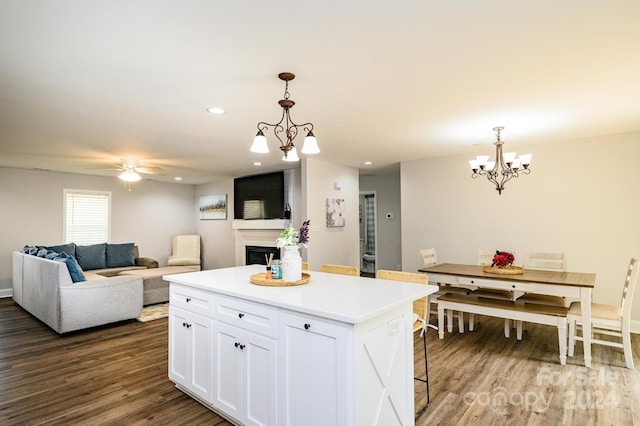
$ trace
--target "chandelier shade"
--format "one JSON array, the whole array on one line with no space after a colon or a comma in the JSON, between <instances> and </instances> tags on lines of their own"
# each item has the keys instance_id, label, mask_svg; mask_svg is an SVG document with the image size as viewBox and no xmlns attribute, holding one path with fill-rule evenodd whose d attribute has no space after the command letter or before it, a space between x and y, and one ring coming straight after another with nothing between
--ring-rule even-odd
<instances>
[{"instance_id":1,"label":"chandelier shade","mask_svg":"<svg viewBox=\"0 0 640 426\"><path fill-rule=\"evenodd\" d=\"M282 116L279 122L275 123L259 122L257 125L258 131L251 146L250 151L257 153L268 153L269 149L265 132L271 128L274 134L280 143L279 149L283 152L283 161L300 161L293 141L301 130L306 133L301 153L306 154L316 154L320 152L317 141L313 132L313 124L309 122L302 124L295 124L290 116L290 110L295 104L294 100L289 99L288 83L296 77L293 73L284 72L279 74L278 77L285 82L285 87L284 98L278 102L283 110Z\"/></svg>"},{"instance_id":2,"label":"chandelier shade","mask_svg":"<svg viewBox=\"0 0 640 426\"><path fill-rule=\"evenodd\" d=\"M510 180L519 177L520 174L528 174L532 171L529 168L532 156L531 154L524 154L516 158L516 152L509 152L503 153L503 142L500 137L500 133L505 127L494 127L493 129L496 133L497 140L494 144L496 148L495 161L489 161L489 155L484 155L478 156L474 159L469 161L470 166L472 170L472 178L477 178L484 175L488 180L494 184L500 196L504 188L504 184Z\"/></svg>"}]
</instances>

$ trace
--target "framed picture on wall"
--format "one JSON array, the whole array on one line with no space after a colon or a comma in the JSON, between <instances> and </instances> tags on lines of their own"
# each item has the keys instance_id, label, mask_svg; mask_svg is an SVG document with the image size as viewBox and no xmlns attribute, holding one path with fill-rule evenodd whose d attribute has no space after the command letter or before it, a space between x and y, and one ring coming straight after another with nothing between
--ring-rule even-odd
<instances>
[{"instance_id":1,"label":"framed picture on wall","mask_svg":"<svg viewBox=\"0 0 640 426\"><path fill-rule=\"evenodd\" d=\"M326 206L327 206L326 221L327 227L345 227L345 203L344 199L334 199L328 198Z\"/></svg>"},{"instance_id":2,"label":"framed picture on wall","mask_svg":"<svg viewBox=\"0 0 640 426\"><path fill-rule=\"evenodd\" d=\"M221 195L210 195L200 196L199 203L200 220L208 220L227 219L227 194L223 194Z\"/></svg>"}]
</instances>

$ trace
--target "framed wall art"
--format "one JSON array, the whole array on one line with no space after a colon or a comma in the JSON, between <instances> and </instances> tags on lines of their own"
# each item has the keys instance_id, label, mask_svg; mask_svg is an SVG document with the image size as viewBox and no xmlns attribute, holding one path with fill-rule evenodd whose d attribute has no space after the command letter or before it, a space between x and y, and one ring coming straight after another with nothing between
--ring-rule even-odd
<instances>
[{"instance_id":1,"label":"framed wall art","mask_svg":"<svg viewBox=\"0 0 640 426\"><path fill-rule=\"evenodd\" d=\"M227 194L223 194L221 195L210 195L200 196L199 203L200 220L208 220L227 219Z\"/></svg>"},{"instance_id":2,"label":"framed wall art","mask_svg":"<svg viewBox=\"0 0 640 426\"><path fill-rule=\"evenodd\" d=\"M326 204L327 208L326 221L327 227L345 227L345 199L336 199L328 198Z\"/></svg>"}]
</instances>

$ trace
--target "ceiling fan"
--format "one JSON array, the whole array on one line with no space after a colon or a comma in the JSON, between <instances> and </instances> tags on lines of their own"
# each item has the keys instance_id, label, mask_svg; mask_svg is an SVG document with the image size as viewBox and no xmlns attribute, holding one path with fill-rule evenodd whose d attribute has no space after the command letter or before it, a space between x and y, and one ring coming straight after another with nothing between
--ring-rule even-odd
<instances>
[{"instance_id":1,"label":"ceiling fan","mask_svg":"<svg viewBox=\"0 0 640 426\"><path fill-rule=\"evenodd\" d=\"M122 171L118 177L125 182L135 182L140 180L141 178L140 174L146 174L160 176L165 176L166 174L162 168L155 166L141 166L139 160L134 158L121 158L121 164L114 164L93 168L95 170L107 170Z\"/></svg>"}]
</instances>

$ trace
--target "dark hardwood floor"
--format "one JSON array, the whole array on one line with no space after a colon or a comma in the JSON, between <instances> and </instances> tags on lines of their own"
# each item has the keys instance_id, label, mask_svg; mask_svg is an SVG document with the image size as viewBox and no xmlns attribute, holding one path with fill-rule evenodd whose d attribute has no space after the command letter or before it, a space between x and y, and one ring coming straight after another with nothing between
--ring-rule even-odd
<instances>
[{"instance_id":1,"label":"dark hardwood floor","mask_svg":"<svg viewBox=\"0 0 640 426\"><path fill-rule=\"evenodd\" d=\"M10 299L0 299L0 425L225 425L230 424L175 388L167 377L167 319L143 323L133 321L72 333L61 337L23 310ZM481 317L473 333L449 334L441 341L433 330L428 331L428 346L431 405L418 421L417 425L485 425L533 424L538 425L640 425L640 377L638 371L626 369L621 350L599 346L593 347L593 369L582 368L582 347L578 346L575 358L569 358L567 367L558 364L557 337L555 328L529 324L523 340L505 339L502 334L503 320ZM416 375L423 374L422 340L416 335ZM416 382L416 409L425 402L424 386ZM634 334L633 341L636 364L640 369L640 336Z\"/></svg>"}]
</instances>

